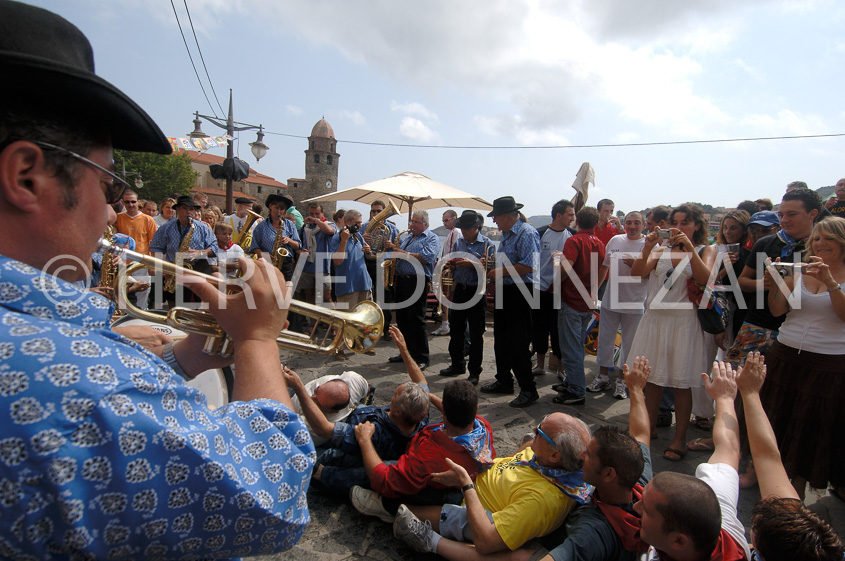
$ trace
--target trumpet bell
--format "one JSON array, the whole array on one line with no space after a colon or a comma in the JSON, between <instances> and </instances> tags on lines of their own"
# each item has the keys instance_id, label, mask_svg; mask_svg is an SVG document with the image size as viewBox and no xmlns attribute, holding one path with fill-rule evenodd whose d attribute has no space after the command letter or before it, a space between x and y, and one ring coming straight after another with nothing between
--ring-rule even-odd
<instances>
[{"instance_id":1,"label":"trumpet bell","mask_svg":"<svg viewBox=\"0 0 845 561\"><path fill-rule=\"evenodd\" d=\"M344 344L354 353L362 353L373 348L383 334L384 322L383 312L376 303L369 301L361 302L348 312L334 310L292 299L289 306L290 311L316 320L308 334L298 333L285 330L280 333L276 340L278 346L292 351L331 354L338 352ZM185 273L200 277L223 289L242 289L243 283L240 279L228 280L187 270L165 261L114 246L105 240L100 240L100 252L117 254L126 260L138 261L128 266L122 266L117 276L117 288L118 306L134 317L156 323L165 324L180 330L206 336L206 342L203 350L207 353L228 356L234 353L234 344L211 314L204 310L179 307L172 308L166 313L143 310L132 304L127 292L128 278L133 272L141 268L153 269L175 275Z\"/></svg>"}]
</instances>

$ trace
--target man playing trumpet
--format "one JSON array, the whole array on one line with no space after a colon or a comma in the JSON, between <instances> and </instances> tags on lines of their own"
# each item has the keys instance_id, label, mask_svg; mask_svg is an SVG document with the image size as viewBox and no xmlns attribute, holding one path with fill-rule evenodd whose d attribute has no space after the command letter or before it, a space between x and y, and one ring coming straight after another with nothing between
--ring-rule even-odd
<instances>
[{"instance_id":1,"label":"man playing trumpet","mask_svg":"<svg viewBox=\"0 0 845 561\"><path fill-rule=\"evenodd\" d=\"M0 527L4 558L175 558L187 551L199 558L265 555L291 548L309 522L306 494L315 456L305 423L293 411L278 357L276 338L286 322L287 310L276 305L276 296L287 296L283 277L266 263L240 263L253 269L245 284L256 306L248 312L246 293L226 295L201 279L191 286L238 347L232 406L211 412L203 395L182 380L233 361L200 352L206 338L194 334L153 353L109 328L111 305L99 295L76 289L69 283L87 277L99 238L116 216L110 205L119 202L128 185L113 172L112 148L170 154L170 143L148 115L122 92L95 74L91 45L78 28L51 12L17 2L0 0L0 73L14 86L0 91L0 275L4 287L0 305L0 350L3 368L0 413L4 429L0 478L4 483L3 513L8 523ZM240 519L274 531L242 532Z\"/></svg>"}]
</instances>

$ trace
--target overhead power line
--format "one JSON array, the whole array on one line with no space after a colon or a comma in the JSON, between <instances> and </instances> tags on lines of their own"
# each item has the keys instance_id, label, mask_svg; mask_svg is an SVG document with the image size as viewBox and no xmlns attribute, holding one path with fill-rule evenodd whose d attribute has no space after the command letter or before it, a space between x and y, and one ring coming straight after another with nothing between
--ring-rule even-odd
<instances>
[{"instance_id":1,"label":"overhead power line","mask_svg":"<svg viewBox=\"0 0 845 561\"><path fill-rule=\"evenodd\" d=\"M737 142L748 142L821 138L844 137L845 133L833 133L829 134L736 138L677 141L667 141L628 143L565 145L531 146L492 146L470 145L466 146L454 145L430 145L372 142L336 139L338 143L407 148L453 149L464 150L534 150L557 149L600 148L634 147L722 143ZM307 139L307 136L273 132L265 130L265 134L294 138Z\"/></svg>"},{"instance_id":2,"label":"overhead power line","mask_svg":"<svg viewBox=\"0 0 845 561\"><path fill-rule=\"evenodd\" d=\"M178 16L175 6L174 1L170 0L171 4L185 47L201 89L205 98L209 105L212 114L216 115L216 111L208 97L198 72L192 56L180 22Z\"/></svg>"},{"instance_id":3,"label":"overhead power line","mask_svg":"<svg viewBox=\"0 0 845 561\"><path fill-rule=\"evenodd\" d=\"M193 25L192 20L188 6L187 0L183 0L191 28L202 64L208 81L218 106L220 108L221 114L226 114L220 102L215 90L207 68L201 48L199 44L195 29Z\"/></svg>"}]
</instances>

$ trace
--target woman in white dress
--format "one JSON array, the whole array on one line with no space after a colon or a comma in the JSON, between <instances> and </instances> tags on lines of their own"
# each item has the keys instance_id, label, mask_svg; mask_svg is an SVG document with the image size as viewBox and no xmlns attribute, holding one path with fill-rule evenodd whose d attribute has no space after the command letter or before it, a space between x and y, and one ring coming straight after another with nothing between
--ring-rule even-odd
<instances>
[{"instance_id":1,"label":"woman in white dress","mask_svg":"<svg viewBox=\"0 0 845 561\"><path fill-rule=\"evenodd\" d=\"M694 306L687 297L687 279L692 276L701 285L707 284L717 253L715 246L707 246L707 222L700 207L692 203L686 203L672 210L669 217L671 227L668 232L656 229L647 235L643 251L632 266L631 276L649 277L649 287L645 313L633 341L629 356L641 356L648 359L652 370L645 392L652 434L656 435L656 424L663 387L673 387L675 396L676 426L673 441L664 453L664 458L670 461L681 461L686 454L686 433L689 425L692 406L692 388L702 385L701 373L709 371L709 363L712 359Z\"/></svg>"}]
</instances>

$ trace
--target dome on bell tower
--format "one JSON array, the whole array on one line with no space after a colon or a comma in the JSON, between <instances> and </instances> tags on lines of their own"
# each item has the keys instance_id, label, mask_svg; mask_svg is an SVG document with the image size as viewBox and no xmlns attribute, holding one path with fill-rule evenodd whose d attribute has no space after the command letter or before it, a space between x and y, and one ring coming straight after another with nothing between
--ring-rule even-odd
<instances>
[{"instance_id":1,"label":"dome on bell tower","mask_svg":"<svg viewBox=\"0 0 845 561\"><path fill-rule=\"evenodd\" d=\"M330 124L323 118L315 124L313 128L310 136L313 137L329 138L334 139L335 137L334 132Z\"/></svg>"}]
</instances>

